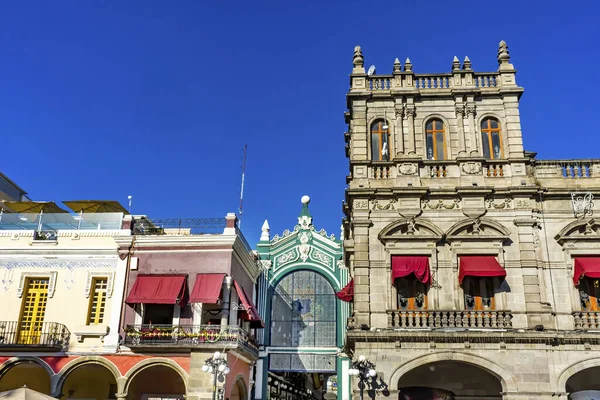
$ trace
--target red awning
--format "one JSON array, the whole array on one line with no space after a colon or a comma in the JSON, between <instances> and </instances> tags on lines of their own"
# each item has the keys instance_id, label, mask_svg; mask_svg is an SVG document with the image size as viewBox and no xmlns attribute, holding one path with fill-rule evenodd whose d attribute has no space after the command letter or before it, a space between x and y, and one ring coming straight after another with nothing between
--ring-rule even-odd
<instances>
[{"instance_id":1,"label":"red awning","mask_svg":"<svg viewBox=\"0 0 600 400\"><path fill-rule=\"evenodd\" d=\"M466 276L483 277L506 277L506 271L498 262L494 256L460 256L459 284L461 283Z\"/></svg>"},{"instance_id":2,"label":"red awning","mask_svg":"<svg viewBox=\"0 0 600 400\"><path fill-rule=\"evenodd\" d=\"M190 298L190 303L197 303L216 304L220 298L223 281L226 275L223 272L218 274L197 274L194 286Z\"/></svg>"},{"instance_id":3,"label":"red awning","mask_svg":"<svg viewBox=\"0 0 600 400\"><path fill-rule=\"evenodd\" d=\"M349 283L340 291L335 294L337 298L338 298L343 301L347 302L351 302L353 301L354 291L354 281L352 278Z\"/></svg>"},{"instance_id":4,"label":"red awning","mask_svg":"<svg viewBox=\"0 0 600 400\"><path fill-rule=\"evenodd\" d=\"M244 311L242 314L242 318L250 321L250 326L253 328L264 328L264 323L260 317L256 308L250 298L247 294L243 287L241 287L234 279L234 285L240 301L244 307Z\"/></svg>"},{"instance_id":5,"label":"red awning","mask_svg":"<svg viewBox=\"0 0 600 400\"><path fill-rule=\"evenodd\" d=\"M581 278L586 277L596 279L600 278L600 257L579 257L574 259L574 274L573 278L575 286L579 285Z\"/></svg>"},{"instance_id":6,"label":"red awning","mask_svg":"<svg viewBox=\"0 0 600 400\"><path fill-rule=\"evenodd\" d=\"M178 304L183 307L187 301L187 275L138 275L126 301L127 304Z\"/></svg>"},{"instance_id":7,"label":"red awning","mask_svg":"<svg viewBox=\"0 0 600 400\"><path fill-rule=\"evenodd\" d=\"M430 277L429 258L426 256L392 256L392 283L398 278L402 278L414 274L419 281L425 284L430 284Z\"/></svg>"}]
</instances>

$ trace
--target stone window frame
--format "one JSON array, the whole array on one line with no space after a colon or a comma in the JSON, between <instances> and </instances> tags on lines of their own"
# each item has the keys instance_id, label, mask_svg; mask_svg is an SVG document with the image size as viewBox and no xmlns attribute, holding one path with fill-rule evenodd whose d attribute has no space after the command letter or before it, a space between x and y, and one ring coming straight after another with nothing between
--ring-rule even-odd
<instances>
[{"instance_id":1,"label":"stone window frame","mask_svg":"<svg viewBox=\"0 0 600 400\"><path fill-rule=\"evenodd\" d=\"M366 128L367 132L367 154L369 162L378 163L383 163L392 162L393 156L392 149L392 145L395 139L393 134L395 127L393 122L391 118L386 114L385 116L380 114L378 109L376 114L370 116L368 119ZM371 139L371 128L374 123L379 120L385 121L388 125L388 149L389 157L390 161L378 160L373 160L372 154ZM393 115L395 111L390 109L390 115ZM388 111L386 108L386 112Z\"/></svg>"},{"instance_id":2,"label":"stone window frame","mask_svg":"<svg viewBox=\"0 0 600 400\"><path fill-rule=\"evenodd\" d=\"M107 278L107 299L110 299L112 296L114 288L114 281L115 271L105 272L87 271L86 285L84 291L84 297L89 299L92 288L92 283L95 278Z\"/></svg>"},{"instance_id":3,"label":"stone window frame","mask_svg":"<svg viewBox=\"0 0 600 400\"><path fill-rule=\"evenodd\" d=\"M447 119L439 114L433 113L428 115L422 120L421 127L422 140L423 144L424 160L431 161L439 161L441 162L450 160L452 156L452 150L450 146L450 125ZM444 158L440 160L435 158L435 153L433 159L429 159L427 155L427 124L431 121L435 121L433 120L438 120L442 122L444 136L443 141L444 154Z\"/></svg>"},{"instance_id":4,"label":"stone window frame","mask_svg":"<svg viewBox=\"0 0 600 400\"><path fill-rule=\"evenodd\" d=\"M48 298L52 298L55 292L56 287L56 283L58 272L56 271L32 272L25 272L24 270L21 274L17 291L17 297L22 298L25 287L25 283L28 278L49 278L48 291Z\"/></svg>"},{"instance_id":5,"label":"stone window frame","mask_svg":"<svg viewBox=\"0 0 600 400\"><path fill-rule=\"evenodd\" d=\"M567 242L563 247L563 251L566 268L566 272L569 288L570 286L569 294L571 305L571 312L587 312L581 306L580 296L578 287L574 285L573 281L574 273L574 260L576 257L593 256L600 257L600 248L589 243L582 243L574 241L575 242Z\"/></svg>"}]
</instances>

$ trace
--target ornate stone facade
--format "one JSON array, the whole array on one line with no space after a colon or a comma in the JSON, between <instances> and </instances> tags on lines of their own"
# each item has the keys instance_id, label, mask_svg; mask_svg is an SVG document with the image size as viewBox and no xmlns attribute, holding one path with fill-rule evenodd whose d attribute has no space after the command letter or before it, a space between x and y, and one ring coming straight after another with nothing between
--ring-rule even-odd
<instances>
[{"instance_id":1,"label":"ornate stone facade","mask_svg":"<svg viewBox=\"0 0 600 400\"><path fill-rule=\"evenodd\" d=\"M354 321L348 326L347 341L355 356L364 355L376 364L382 382L374 387L384 396L396 399L406 386L425 386L452 391L456 399L566 399L569 393L600 388L591 377L600 372L600 356L599 313L592 307L587 309L581 286L573 286L574 258L600 255L600 232L593 216L593 197L600 193L599 160L537 160L534 154L523 149L518 101L524 91L516 82L506 43L499 43L497 72L475 73L468 58L461 65L456 57L448 74L416 74L408 58L403 69L396 62L391 75L366 75L362 50L355 51L348 98L346 145L350 168L344 212L345 261L355 282ZM399 305L399 283L392 281L392 259L396 256L427 257L432 277L425 289L425 306L412 308ZM476 255L489 256L505 270L506 278L497 280L480 308L470 306L474 294L459 282L463 258ZM374 146L384 140L390 143L390 160L382 160ZM371 127L383 118L389 130L376 136ZM402 118L390 119L400 109Z\"/></svg>"}]
</instances>

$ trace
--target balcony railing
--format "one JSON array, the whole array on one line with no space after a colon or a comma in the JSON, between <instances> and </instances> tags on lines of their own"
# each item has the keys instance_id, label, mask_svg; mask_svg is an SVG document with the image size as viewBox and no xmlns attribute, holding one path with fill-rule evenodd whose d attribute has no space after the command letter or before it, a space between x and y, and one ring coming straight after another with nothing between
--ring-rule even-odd
<instances>
[{"instance_id":1,"label":"balcony railing","mask_svg":"<svg viewBox=\"0 0 600 400\"><path fill-rule=\"evenodd\" d=\"M39 233L46 232L54 232L64 230L120 230L122 225L123 213L83 213L79 214L61 213L41 213L37 214L25 213L21 214L0 212L0 230L33 230ZM46 239L35 239L38 240L48 240Z\"/></svg>"},{"instance_id":2,"label":"balcony railing","mask_svg":"<svg viewBox=\"0 0 600 400\"><path fill-rule=\"evenodd\" d=\"M472 329L512 329L512 315L510 311L504 310L469 311L443 310L408 311L396 310L388 310L388 327L394 329L442 329L449 328Z\"/></svg>"},{"instance_id":3,"label":"balcony railing","mask_svg":"<svg viewBox=\"0 0 600 400\"><path fill-rule=\"evenodd\" d=\"M592 312L584 311L582 312L577 312L573 313L574 321L574 325L576 330L600 330L600 312Z\"/></svg>"},{"instance_id":4,"label":"balcony railing","mask_svg":"<svg viewBox=\"0 0 600 400\"><path fill-rule=\"evenodd\" d=\"M67 347L70 339L70 333L66 326L62 324L54 322L44 322L40 324L32 324L15 321L0 321L0 348L4 348L8 347L15 348L51 348L59 350Z\"/></svg>"},{"instance_id":5,"label":"balcony railing","mask_svg":"<svg viewBox=\"0 0 600 400\"><path fill-rule=\"evenodd\" d=\"M133 231L135 235L187 235L210 234L222 233L226 226L227 220L223 218L152 218L143 217L135 220Z\"/></svg>"},{"instance_id":6,"label":"balcony railing","mask_svg":"<svg viewBox=\"0 0 600 400\"><path fill-rule=\"evenodd\" d=\"M243 329L237 326L203 325L165 325L146 324L142 325L128 325L125 334L125 345L133 347L222 347L226 346L241 347L253 354L258 354L258 345L254 337Z\"/></svg>"}]
</instances>

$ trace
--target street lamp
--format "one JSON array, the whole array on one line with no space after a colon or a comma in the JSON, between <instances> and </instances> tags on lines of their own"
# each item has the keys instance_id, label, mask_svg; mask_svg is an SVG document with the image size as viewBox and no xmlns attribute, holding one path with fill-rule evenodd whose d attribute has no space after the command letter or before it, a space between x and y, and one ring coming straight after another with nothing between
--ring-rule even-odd
<instances>
[{"instance_id":1,"label":"street lamp","mask_svg":"<svg viewBox=\"0 0 600 400\"><path fill-rule=\"evenodd\" d=\"M365 356L361 355L358 359L359 360L352 363L352 368L348 370L348 374L352 376L358 376L359 380L360 400L363 400L363 391L366 383L371 380L377 376L377 372L375 369L375 364L367 360Z\"/></svg>"},{"instance_id":2,"label":"street lamp","mask_svg":"<svg viewBox=\"0 0 600 400\"><path fill-rule=\"evenodd\" d=\"M227 364L227 361L223 355L219 352L215 352L212 357L208 358L205 362L201 369L205 372L212 373L213 375L213 391L212 400L216 400L217 390L217 377L223 377L231 372Z\"/></svg>"}]
</instances>

